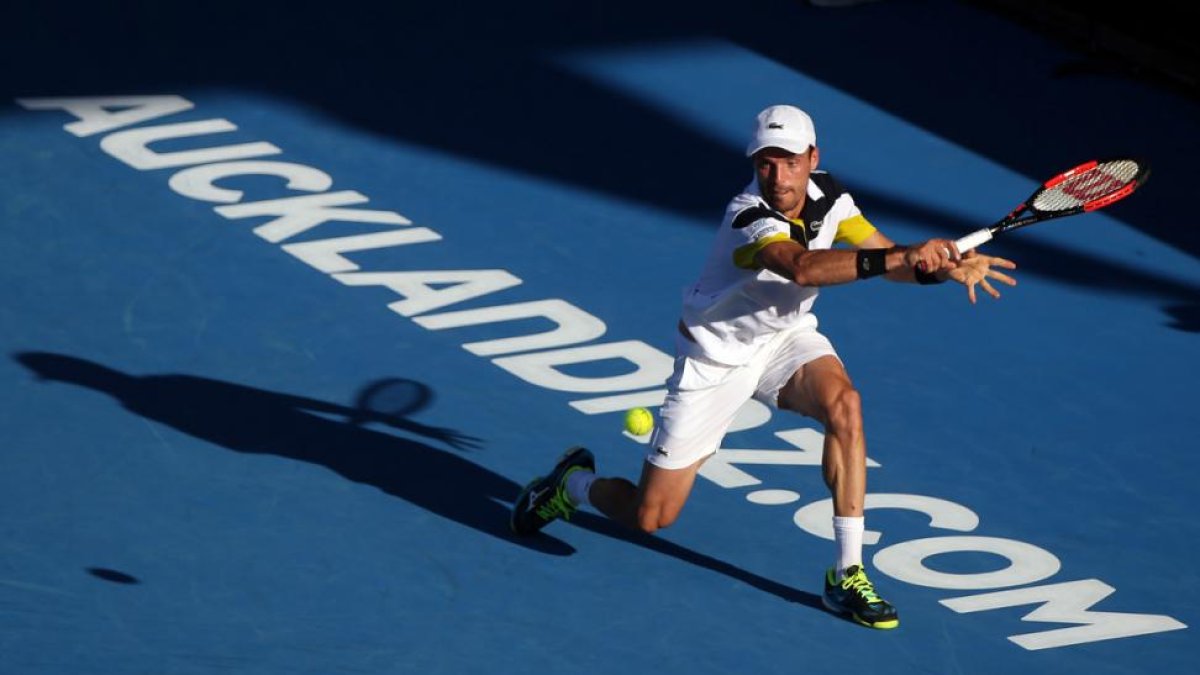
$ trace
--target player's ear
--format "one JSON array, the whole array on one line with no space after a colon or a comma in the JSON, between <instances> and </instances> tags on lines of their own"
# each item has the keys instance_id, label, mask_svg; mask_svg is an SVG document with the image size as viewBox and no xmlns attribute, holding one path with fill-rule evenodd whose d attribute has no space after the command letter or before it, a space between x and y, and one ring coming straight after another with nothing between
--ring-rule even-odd
<instances>
[{"instance_id":1,"label":"player's ear","mask_svg":"<svg viewBox=\"0 0 1200 675\"><path fill-rule=\"evenodd\" d=\"M816 146L812 146L810 150L810 170L815 170L819 163L819 151Z\"/></svg>"}]
</instances>

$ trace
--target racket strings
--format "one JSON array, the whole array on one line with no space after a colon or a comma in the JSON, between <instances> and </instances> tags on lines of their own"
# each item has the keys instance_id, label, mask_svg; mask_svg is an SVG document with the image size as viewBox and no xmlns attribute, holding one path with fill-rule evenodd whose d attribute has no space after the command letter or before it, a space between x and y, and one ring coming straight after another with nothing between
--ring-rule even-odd
<instances>
[{"instance_id":1,"label":"racket strings","mask_svg":"<svg viewBox=\"0 0 1200 675\"><path fill-rule=\"evenodd\" d=\"M1123 189L1135 181L1141 169L1137 161L1126 159L1103 162L1088 170L1070 177L1058 184L1041 192L1030 206L1037 211L1050 212L1070 210L1113 194Z\"/></svg>"}]
</instances>

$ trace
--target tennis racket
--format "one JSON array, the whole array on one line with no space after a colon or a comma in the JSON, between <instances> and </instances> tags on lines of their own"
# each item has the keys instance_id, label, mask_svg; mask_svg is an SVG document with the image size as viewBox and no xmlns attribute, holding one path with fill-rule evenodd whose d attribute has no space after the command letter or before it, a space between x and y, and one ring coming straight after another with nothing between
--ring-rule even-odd
<instances>
[{"instance_id":1,"label":"tennis racket","mask_svg":"<svg viewBox=\"0 0 1200 675\"><path fill-rule=\"evenodd\" d=\"M1149 167L1144 161L1129 158L1090 161L1059 174L1044 183L1028 198L1004 218L993 225L968 234L955 242L960 254L973 249L1003 233L1047 220L1094 211L1112 204L1130 195L1149 178Z\"/></svg>"}]
</instances>

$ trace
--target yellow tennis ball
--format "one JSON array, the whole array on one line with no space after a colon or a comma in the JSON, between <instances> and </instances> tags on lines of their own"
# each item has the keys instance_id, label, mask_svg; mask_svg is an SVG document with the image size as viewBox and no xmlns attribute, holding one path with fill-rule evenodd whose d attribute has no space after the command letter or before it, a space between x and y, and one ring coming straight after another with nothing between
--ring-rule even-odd
<instances>
[{"instance_id":1,"label":"yellow tennis ball","mask_svg":"<svg viewBox=\"0 0 1200 675\"><path fill-rule=\"evenodd\" d=\"M630 433L638 436L649 434L652 430L654 426L654 419L652 414L647 408L641 407L628 410L624 418L625 429Z\"/></svg>"}]
</instances>

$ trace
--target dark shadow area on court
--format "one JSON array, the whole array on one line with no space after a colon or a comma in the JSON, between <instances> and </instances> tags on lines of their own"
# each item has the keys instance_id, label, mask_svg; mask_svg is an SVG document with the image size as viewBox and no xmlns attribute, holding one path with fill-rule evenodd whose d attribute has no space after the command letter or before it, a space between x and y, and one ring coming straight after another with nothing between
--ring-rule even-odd
<instances>
[{"instance_id":1,"label":"dark shadow area on court","mask_svg":"<svg viewBox=\"0 0 1200 675\"><path fill-rule=\"evenodd\" d=\"M434 393L427 385L402 378L388 378L369 384L360 391L353 407L201 377L180 374L132 376L82 358L53 353L21 352L13 357L42 381L70 383L110 395L130 412L229 450L253 454L269 454L327 467L347 480L368 485L479 532L547 554L561 556L574 554L575 548L548 533L519 538L508 529L510 508L521 489L520 485L461 456L479 445L479 440L454 430L423 425L395 413L417 411L433 403ZM820 608L819 598L660 538L629 531L597 515L580 511L571 522L603 536L621 540L737 580L785 600ZM132 576L92 567L91 575L118 583L136 583ZM424 442L368 428L375 423L452 448L446 451Z\"/></svg>"},{"instance_id":2,"label":"dark shadow area on court","mask_svg":"<svg viewBox=\"0 0 1200 675\"><path fill-rule=\"evenodd\" d=\"M1096 72L1149 81L1178 91L1182 95L1192 97L1200 96L1200 44L1196 43L1192 7L1174 0L1148 0L1138 4L1137 11L1118 5L1070 0L969 0L970 4L976 5L1067 46L1080 53L1080 59L1067 67L1076 72Z\"/></svg>"},{"instance_id":3,"label":"dark shadow area on court","mask_svg":"<svg viewBox=\"0 0 1200 675\"><path fill-rule=\"evenodd\" d=\"M142 583L137 578L124 572L107 568L91 567L85 570L92 576L102 580L117 584L128 585L136 585Z\"/></svg>"}]
</instances>

